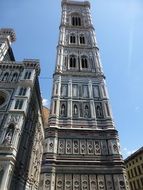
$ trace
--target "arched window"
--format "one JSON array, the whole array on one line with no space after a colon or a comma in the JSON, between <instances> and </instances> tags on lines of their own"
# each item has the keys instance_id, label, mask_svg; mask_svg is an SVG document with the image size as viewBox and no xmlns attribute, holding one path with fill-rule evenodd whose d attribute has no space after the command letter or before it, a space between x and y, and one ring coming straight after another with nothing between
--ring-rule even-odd
<instances>
[{"instance_id":1,"label":"arched window","mask_svg":"<svg viewBox=\"0 0 143 190\"><path fill-rule=\"evenodd\" d=\"M18 99L18 101L17 99L15 105L14 109L22 109L23 104L23 100Z\"/></svg>"},{"instance_id":2,"label":"arched window","mask_svg":"<svg viewBox=\"0 0 143 190\"><path fill-rule=\"evenodd\" d=\"M2 80L3 81L7 81L9 76L9 74L10 73L6 72L3 77Z\"/></svg>"},{"instance_id":3,"label":"arched window","mask_svg":"<svg viewBox=\"0 0 143 190\"><path fill-rule=\"evenodd\" d=\"M81 26L81 18L78 16L73 16L72 19L72 25L75 26Z\"/></svg>"},{"instance_id":4,"label":"arched window","mask_svg":"<svg viewBox=\"0 0 143 190\"><path fill-rule=\"evenodd\" d=\"M71 34L70 37L70 43L74 43L72 44L76 43L76 39L75 34Z\"/></svg>"},{"instance_id":5,"label":"arched window","mask_svg":"<svg viewBox=\"0 0 143 190\"><path fill-rule=\"evenodd\" d=\"M76 68L76 57L73 55L71 55L70 58L70 67L72 68Z\"/></svg>"},{"instance_id":6,"label":"arched window","mask_svg":"<svg viewBox=\"0 0 143 190\"><path fill-rule=\"evenodd\" d=\"M86 56L82 56L81 59L81 64L82 68L88 68L88 64L87 57Z\"/></svg>"},{"instance_id":7,"label":"arched window","mask_svg":"<svg viewBox=\"0 0 143 190\"><path fill-rule=\"evenodd\" d=\"M27 89L22 87L21 89L20 87L19 95L24 96L25 96Z\"/></svg>"},{"instance_id":8,"label":"arched window","mask_svg":"<svg viewBox=\"0 0 143 190\"><path fill-rule=\"evenodd\" d=\"M16 81L17 80L18 74L16 73L14 73L12 77L11 81Z\"/></svg>"},{"instance_id":9,"label":"arched window","mask_svg":"<svg viewBox=\"0 0 143 190\"><path fill-rule=\"evenodd\" d=\"M7 129L3 143L4 144L11 144L14 131L14 127L15 129L14 124L10 124L8 128Z\"/></svg>"},{"instance_id":10,"label":"arched window","mask_svg":"<svg viewBox=\"0 0 143 190\"><path fill-rule=\"evenodd\" d=\"M80 36L80 44L85 44L85 38L83 34L81 35Z\"/></svg>"}]
</instances>

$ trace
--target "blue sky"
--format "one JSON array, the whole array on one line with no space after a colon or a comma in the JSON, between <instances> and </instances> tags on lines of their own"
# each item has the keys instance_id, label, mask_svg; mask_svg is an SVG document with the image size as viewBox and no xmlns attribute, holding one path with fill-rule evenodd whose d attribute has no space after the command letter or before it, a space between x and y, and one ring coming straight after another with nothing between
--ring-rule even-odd
<instances>
[{"instance_id":1,"label":"blue sky","mask_svg":"<svg viewBox=\"0 0 143 190\"><path fill-rule=\"evenodd\" d=\"M92 16L95 29L104 71L106 76L107 84L114 118L120 137L120 143L124 157L126 157L132 152L136 150L143 145L143 101L142 103L143 97L143 50L143 0L90 0L92 7ZM0 14L0 27L9 27L15 29L17 40L12 46L17 60L22 60L25 58L36 58L40 59L41 68L40 83L42 95L46 104L50 103L52 84L52 76L55 67L56 53L56 48L58 40L59 26L60 22L61 6L60 7L61 0L14 0L0 0L0 5L1 9Z\"/></svg>"}]
</instances>

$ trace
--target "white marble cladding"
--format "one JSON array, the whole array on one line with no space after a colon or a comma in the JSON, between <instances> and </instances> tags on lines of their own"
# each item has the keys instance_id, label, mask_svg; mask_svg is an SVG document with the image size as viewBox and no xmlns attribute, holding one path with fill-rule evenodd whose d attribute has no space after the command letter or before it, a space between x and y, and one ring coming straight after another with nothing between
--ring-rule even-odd
<instances>
[{"instance_id":1,"label":"white marble cladding","mask_svg":"<svg viewBox=\"0 0 143 190\"><path fill-rule=\"evenodd\" d=\"M57 140L57 138L49 138L45 140L44 152L47 153L56 153L60 155L95 155L99 156L100 155L119 155L120 153L120 152L117 139L104 140L102 139L103 140L96 139L98 140L92 139L84 139L86 138L78 139L77 138L71 139L61 139Z\"/></svg>"},{"instance_id":2,"label":"white marble cladding","mask_svg":"<svg viewBox=\"0 0 143 190\"><path fill-rule=\"evenodd\" d=\"M91 174L64 174L60 173L55 175L56 174L53 175L49 173L45 174L42 174L41 177L40 185L39 190L102 190L127 190L129 189L128 185L126 185L127 181L126 176L123 174L116 174L112 175L106 174L108 175L102 174L103 175ZM56 181L55 179L56 177ZM53 180L54 178L54 182Z\"/></svg>"}]
</instances>

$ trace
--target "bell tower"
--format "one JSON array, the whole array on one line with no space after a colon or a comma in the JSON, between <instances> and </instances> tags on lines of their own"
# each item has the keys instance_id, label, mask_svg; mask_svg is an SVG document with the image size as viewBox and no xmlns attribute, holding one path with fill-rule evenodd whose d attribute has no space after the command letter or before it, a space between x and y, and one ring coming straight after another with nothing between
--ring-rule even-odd
<instances>
[{"instance_id":1,"label":"bell tower","mask_svg":"<svg viewBox=\"0 0 143 190\"><path fill-rule=\"evenodd\" d=\"M46 135L42 169L40 190L104 190L108 189L117 190L125 190L129 189L124 165L120 151L118 133L114 125L112 114L103 71L100 59L99 50L96 39L95 31L92 22L90 11L90 3L87 1L78 2L80 1L62 0L62 14L60 28L59 40L57 50L57 57L55 71L53 78L53 88L51 106L51 111L49 121L49 126L46 130Z\"/></svg>"}]
</instances>

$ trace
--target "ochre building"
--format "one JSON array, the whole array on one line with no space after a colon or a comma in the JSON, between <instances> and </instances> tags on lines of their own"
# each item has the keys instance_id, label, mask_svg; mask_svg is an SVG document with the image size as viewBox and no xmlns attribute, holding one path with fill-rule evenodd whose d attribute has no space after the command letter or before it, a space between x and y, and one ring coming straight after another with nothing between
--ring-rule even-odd
<instances>
[{"instance_id":1,"label":"ochre building","mask_svg":"<svg viewBox=\"0 0 143 190\"><path fill-rule=\"evenodd\" d=\"M143 147L140 148L140 149L135 152L125 159L125 163L128 176L130 187L131 190L143 190Z\"/></svg>"}]
</instances>

